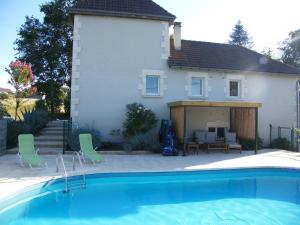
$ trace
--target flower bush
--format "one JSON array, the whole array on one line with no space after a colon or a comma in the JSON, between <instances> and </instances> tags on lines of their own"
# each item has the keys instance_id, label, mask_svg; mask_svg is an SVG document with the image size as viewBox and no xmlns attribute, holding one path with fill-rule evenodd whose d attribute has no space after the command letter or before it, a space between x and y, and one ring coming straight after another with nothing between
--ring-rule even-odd
<instances>
[{"instance_id":1,"label":"flower bush","mask_svg":"<svg viewBox=\"0 0 300 225\"><path fill-rule=\"evenodd\" d=\"M132 103L127 105L126 118L123 124L124 131L123 133L125 137L128 137L140 134L142 134L146 133L156 126L158 120L153 112L149 109L144 106L144 105L136 103Z\"/></svg>"},{"instance_id":2,"label":"flower bush","mask_svg":"<svg viewBox=\"0 0 300 225\"><path fill-rule=\"evenodd\" d=\"M11 75L11 79L10 82L18 84L20 86L26 86L30 84L30 82L34 80L34 77L32 71L31 65L21 61L17 60L18 61L14 61L9 64L9 69L6 69L7 72Z\"/></svg>"},{"instance_id":3,"label":"flower bush","mask_svg":"<svg viewBox=\"0 0 300 225\"><path fill-rule=\"evenodd\" d=\"M8 68L5 69L6 71L10 76L10 78L9 83L14 87L16 92L15 95L16 102L15 111L15 120L17 119L18 115L18 109L22 103L21 98L27 96L25 95L33 94L36 90L37 89L31 87L32 81L33 83L34 77L32 71L31 65L21 61L17 60L10 63Z\"/></svg>"}]
</instances>

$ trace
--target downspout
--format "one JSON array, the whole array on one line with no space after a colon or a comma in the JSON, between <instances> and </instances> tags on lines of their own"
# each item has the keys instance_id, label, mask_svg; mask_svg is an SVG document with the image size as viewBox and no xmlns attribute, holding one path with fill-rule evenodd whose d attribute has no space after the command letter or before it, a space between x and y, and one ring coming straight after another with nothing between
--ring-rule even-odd
<instances>
[{"instance_id":1,"label":"downspout","mask_svg":"<svg viewBox=\"0 0 300 225\"><path fill-rule=\"evenodd\" d=\"M300 113L299 103L300 99L300 81L299 79L296 83L296 90L297 98L296 96L297 101L296 104L297 110L296 108L297 115L296 122L297 120L296 125L297 129L299 129L300 128L300 124L298 123L300 123L299 119ZM299 151L299 145L298 141L299 137L298 131L296 136L297 138L296 142L297 140L297 151Z\"/></svg>"}]
</instances>

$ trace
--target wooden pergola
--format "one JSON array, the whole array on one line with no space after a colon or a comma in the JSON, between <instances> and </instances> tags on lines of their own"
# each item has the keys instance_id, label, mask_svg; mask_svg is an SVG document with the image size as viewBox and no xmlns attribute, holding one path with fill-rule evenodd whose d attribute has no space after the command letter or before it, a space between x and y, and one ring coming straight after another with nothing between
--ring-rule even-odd
<instances>
[{"instance_id":1,"label":"wooden pergola","mask_svg":"<svg viewBox=\"0 0 300 225\"><path fill-rule=\"evenodd\" d=\"M170 118L174 124L175 132L177 137L180 142L185 143L188 137L187 125L188 117L187 108L192 107L221 107L230 109L230 130L237 133L237 137L240 138L252 140L255 140L255 154L257 154L258 144L258 108L262 107L261 103L248 102L232 101L221 102L209 101L199 101L188 100L182 101L171 102L167 104L170 109Z\"/></svg>"}]
</instances>

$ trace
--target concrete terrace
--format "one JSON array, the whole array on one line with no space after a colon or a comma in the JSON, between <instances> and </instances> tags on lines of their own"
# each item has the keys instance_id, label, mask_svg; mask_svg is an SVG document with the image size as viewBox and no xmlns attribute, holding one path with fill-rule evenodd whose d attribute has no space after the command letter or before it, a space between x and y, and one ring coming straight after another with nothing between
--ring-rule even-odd
<instances>
[{"instance_id":1,"label":"concrete terrace","mask_svg":"<svg viewBox=\"0 0 300 225\"><path fill-rule=\"evenodd\" d=\"M231 152L227 154L221 152L201 153L198 155L189 155L184 157L180 156L176 157L164 157L158 154L104 154L104 162L94 165L89 163L84 164L86 173L130 172L142 172L165 171L183 171L196 170L213 169L236 168L263 167L285 167L300 168L300 153L281 150L261 150L258 155L254 155L252 151L245 151L241 154L235 152ZM9 154L4 156L0 157L0 198L6 197L15 192L31 185L62 176L62 171L56 174L56 155L43 155L41 156L48 165L48 168L37 168L31 169L28 167L21 167L18 160L17 155ZM69 171L72 171L72 155L64 155L66 166ZM76 173L70 172L71 176L79 173L78 169Z\"/></svg>"}]
</instances>

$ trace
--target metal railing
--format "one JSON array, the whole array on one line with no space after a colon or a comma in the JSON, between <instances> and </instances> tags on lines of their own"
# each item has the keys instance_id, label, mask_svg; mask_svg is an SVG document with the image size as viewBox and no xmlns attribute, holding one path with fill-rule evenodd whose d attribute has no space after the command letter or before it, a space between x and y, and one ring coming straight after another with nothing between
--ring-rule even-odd
<instances>
[{"instance_id":1,"label":"metal railing","mask_svg":"<svg viewBox=\"0 0 300 225\"><path fill-rule=\"evenodd\" d=\"M66 194L70 190L72 186L71 183L72 180L69 180L69 178L65 163L63 156L61 153L59 153L56 159L56 170L57 174L59 172L60 164L61 164L63 171L64 178L65 182L65 187L64 191ZM72 160L72 165L73 171L76 171L76 157L81 171L82 183L78 184L79 183L74 183L78 185L79 185L83 188L86 188L86 175L84 171L84 167L79 153L78 152L74 152ZM73 188L77 187L79 186L74 186L74 184L73 184Z\"/></svg>"},{"instance_id":2,"label":"metal railing","mask_svg":"<svg viewBox=\"0 0 300 225\"><path fill-rule=\"evenodd\" d=\"M76 165L75 161L76 162L75 158L77 158L79 165L81 172L82 170L82 174L83 186L85 189L86 185L86 175L84 171L84 168L80 154L76 151L75 151L73 155L73 171L77 170L76 169Z\"/></svg>"},{"instance_id":3,"label":"metal railing","mask_svg":"<svg viewBox=\"0 0 300 225\"><path fill-rule=\"evenodd\" d=\"M274 126L271 123L269 126L270 130L269 135L269 144L271 148L275 146L273 146L273 141L278 138L286 138L290 143L290 150L297 150L298 152L299 146L299 135L295 128L294 127L290 127Z\"/></svg>"},{"instance_id":4,"label":"metal railing","mask_svg":"<svg viewBox=\"0 0 300 225\"><path fill-rule=\"evenodd\" d=\"M68 192L68 176L65 164L63 157L64 156L60 153L59 153L56 159L56 171L58 174L59 170L59 162L60 160L63 169L65 182L65 192Z\"/></svg>"}]
</instances>

